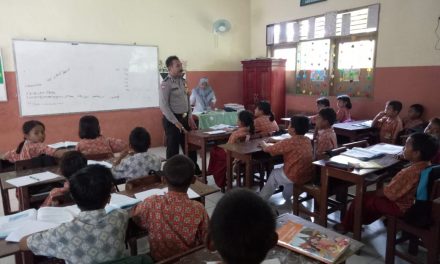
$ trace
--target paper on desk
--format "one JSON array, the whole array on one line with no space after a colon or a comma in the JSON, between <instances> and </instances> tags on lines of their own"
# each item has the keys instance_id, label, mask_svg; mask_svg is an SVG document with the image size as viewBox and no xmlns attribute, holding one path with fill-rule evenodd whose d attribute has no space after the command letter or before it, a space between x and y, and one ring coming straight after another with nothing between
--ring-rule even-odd
<instances>
[{"instance_id":1,"label":"paper on desk","mask_svg":"<svg viewBox=\"0 0 440 264\"><path fill-rule=\"evenodd\" d=\"M65 207L42 207L38 209L37 220L43 222L47 222L59 224L69 222L73 220L77 214L74 212Z\"/></svg>"},{"instance_id":2,"label":"paper on desk","mask_svg":"<svg viewBox=\"0 0 440 264\"><path fill-rule=\"evenodd\" d=\"M38 221L34 220L28 220L30 221L22 222L23 224L20 228L12 232L7 236L5 240L9 242L19 242L21 238L25 237L25 236L57 227L59 224L55 223Z\"/></svg>"},{"instance_id":3,"label":"paper on desk","mask_svg":"<svg viewBox=\"0 0 440 264\"><path fill-rule=\"evenodd\" d=\"M77 146L78 142L68 141L64 141L66 142L60 142L48 145L49 147L57 149L60 148L64 148L73 147Z\"/></svg>"},{"instance_id":4,"label":"paper on desk","mask_svg":"<svg viewBox=\"0 0 440 264\"><path fill-rule=\"evenodd\" d=\"M30 175L7 180L6 182L17 187L27 186L28 185L53 179L59 177L57 174L47 171L46 172L38 173Z\"/></svg>"},{"instance_id":5,"label":"paper on desk","mask_svg":"<svg viewBox=\"0 0 440 264\"><path fill-rule=\"evenodd\" d=\"M270 138L277 141L281 141L282 140L291 138L290 134L286 133L287 134L283 134L278 136L273 136Z\"/></svg>"},{"instance_id":6,"label":"paper on desk","mask_svg":"<svg viewBox=\"0 0 440 264\"><path fill-rule=\"evenodd\" d=\"M145 191L138 193L137 192L134 196L138 199L143 201L145 199L151 196L156 195L163 195L168 192L168 187L164 187L166 188L158 189L158 188ZM198 198L201 196L194 191L190 188L189 188L187 192L189 198L192 199Z\"/></svg>"},{"instance_id":7,"label":"paper on desk","mask_svg":"<svg viewBox=\"0 0 440 264\"><path fill-rule=\"evenodd\" d=\"M217 125L211 126L210 129L219 130L221 130L233 127L233 126L228 125L224 124L219 124Z\"/></svg>"},{"instance_id":8,"label":"paper on desk","mask_svg":"<svg viewBox=\"0 0 440 264\"><path fill-rule=\"evenodd\" d=\"M371 150L382 153L390 154L395 155L401 153L403 150L403 146L394 145L390 144L382 143L381 144L377 144L369 148L369 150Z\"/></svg>"},{"instance_id":9,"label":"paper on desk","mask_svg":"<svg viewBox=\"0 0 440 264\"><path fill-rule=\"evenodd\" d=\"M113 166L112 164L106 161L102 161L88 160L87 163L87 165L92 165L96 164L105 166L106 167L111 169Z\"/></svg>"},{"instance_id":10,"label":"paper on desk","mask_svg":"<svg viewBox=\"0 0 440 264\"><path fill-rule=\"evenodd\" d=\"M214 131L210 131L204 132L204 133L212 135L217 134L221 134L227 132L224 130L212 130Z\"/></svg>"}]
</instances>

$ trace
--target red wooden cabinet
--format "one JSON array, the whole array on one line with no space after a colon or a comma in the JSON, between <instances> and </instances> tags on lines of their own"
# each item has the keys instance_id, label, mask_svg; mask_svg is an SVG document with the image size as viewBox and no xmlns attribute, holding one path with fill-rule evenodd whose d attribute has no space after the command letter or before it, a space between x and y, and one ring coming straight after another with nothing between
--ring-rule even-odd
<instances>
[{"instance_id":1,"label":"red wooden cabinet","mask_svg":"<svg viewBox=\"0 0 440 264\"><path fill-rule=\"evenodd\" d=\"M277 122L280 122L280 118L285 117L285 98L286 94L285 73L285 64L286 60L282 59L258 59L254 60L250 60L242 61L243 69L243 89L244 105L245 109L253 111L257 102L261 100L268 100L271 104L272 110L276 118Z\"/></svg>"}]
</instances>

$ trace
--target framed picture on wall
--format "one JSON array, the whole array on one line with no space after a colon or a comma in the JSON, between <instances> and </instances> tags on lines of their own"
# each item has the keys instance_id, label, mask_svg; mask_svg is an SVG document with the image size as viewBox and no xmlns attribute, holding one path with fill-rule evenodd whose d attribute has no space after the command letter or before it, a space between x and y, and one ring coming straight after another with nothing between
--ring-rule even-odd
<instances>
[{"instance_id":1,"label":"framed picture on wall","mask_svg":"<svg viewBox=\"0 0 440 264\"><path fill-rule=\"evenodd\" d=\"M303 6L312 4L320 2L326 1L328 0L300 0L300 6Z\"/></svg>"}]
</instances>

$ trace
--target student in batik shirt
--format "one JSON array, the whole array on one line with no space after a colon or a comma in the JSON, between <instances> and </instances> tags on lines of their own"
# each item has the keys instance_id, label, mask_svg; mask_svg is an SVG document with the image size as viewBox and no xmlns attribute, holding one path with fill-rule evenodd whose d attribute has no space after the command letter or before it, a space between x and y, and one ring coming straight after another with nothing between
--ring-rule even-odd
<instances>
[{"instance_id":1,"label":"student in batik shirt","mask_svg":"<svg viewBox=\"0 0 440 264\"><path fill-rule=\"evenodd\" d=\"M327 98L323 97L316 99L316 103L318 111L318 112L322 109L330 107L330 102ZM309 117L311 124L315 124L316 123L316 119L318 116L318 114L314 115Z\"/></svg>"},{"instance_id":2,"label":"student in batik shirt","mask_svg":"<svg viewBox=\"0 0 440 264\"><path fill-rule=\"evenodd\" d=\"M440 145L440 118L438 117L434 117L436 118L432 118L429 123L424 132L425 133L430 135L434 137ZM437 153L432 160L432 163L435 164L440 164L440 148Z\"/></svg>"},{"instance_id":3,"label":"student in batik shirt","mask_svg":"<svg viewBox=\"0 0 440 264\"><path fill-rule=\"evenodd\" d=\"M318 116L316 120L316 127L314 136L316 147L315 159L319 160L326 157L326 151L328 151L337 148L337 138L334 130L332 127L336 120L336 114L334 110L330 108L325 108L320 110Z\"/></svg>"},{"instance_id":4,"label":"student in batik shirt","mask_svg":"<svg viewBox=\"0 0 440 264\"><path fill-rule=\"evenodd\" d=\"M213 175L216 185L221 188L224 188L226 184L226 152L221 148L215 145L210 152L210 159L208 167L208 173ZM255 133L254 120L253 114L248 111L241 111L238 115L238 122L237 120L238 129L233 132L230 136L228 140L227 144L237 143L241 141L245 141L249 137Z\"/></svg>"},{"instance_id":5,"label":"student in batik shirt","mask_svg":"<svg viewBox=\"0 0 440 264\"><path fill-rule=\"evenodd\" d=\"M352 105L351 100L349 96L347 95L341 95L337 97L337 108L338 106L337 115L337 121L341 123L345 122L349 122L352 121L351 116L350 109L351 111Z\"/></svg>"},{"instance_id":6,"label":"student in batik shirt","mask_svg":"<svg viewBox=\"0 0 440 264\"><path fill-rule=\"evenodd\" d=\"M130 151L126 151L120 155L120 157L116 160L112 169L113 175L115 179L119 179L123 178L128 179L132 179L144 176L149 175L150 171L156 171L160 170L161 164L160 158L153 154L147 152L151 144L150 135L146 129L142 127L135 127L131 132L129 138Z\"/></svg>"},{"instance_id":7,"label":"student in batik shirt","mask_svg":"<svg viewBox=\"0 0 440 264\"><path fill-rule=\"evenodd\" d=\"M278 131L279 129L273 113L272 112L270 103L266 101L260 101L257 105L254 112L255 119L254 120L254 124L256 133L260 134L263 136L269 136L274 132Z\"/></svg>"},{"instance_id":8,"label":"student in batik shirt","mask_svg":"<svg viewBox=\"0 0 440 264\"><path fill-rule=\"evenodd\" d=\"M125 256L125 237L128 221L128 213L124 210L116 209L108 213L103 209L110 200L113 187L113 183L111 170L101 165L90 165L75 173L70 179L70 192L73 199L81 211L71 222L64 223L55 228L28 236L21 239L20 244L20 250L30 250L33 254L47 256L65 260L68 264L73 263L78 264L101 263L118 259Z\"/></svg>"},{"instance_id":9,"label":"student in batik shirt","mask_svg":"<svg viewBox=\"0 0 440 264\"><path fill-rule=\"evenodd\" d=\"M35 120L31 120L25 122L22 127L22 131L24 136L24 140L20 143L17 149L6 152L4 155L0 155L0 158L12 162L31 159L37 157L41 155L46 155L53 156L58 158L61 157L65 150L59 150L51 148L43 143L45 140L45 127L43 123L39 121Z\"/></svg>"},{"instance_id":10,"label":"student in batik shirt","mask_svg":"<svg viewBox=\"0 0 440 264\"><path fill-rule=\"evenodd\" d=\"M111 155L114 153L122 152L128 148L127 144L121 140L109 137L102 136L98 119L94 116L82 116L79 122L79 136L81 139L75 149L86 155L103 154L107 154Z\"/></svg>"},{"instance_id":11,"label":"student in batik shirt","mask_svg":"<svg viewBox=\"0 0 440 264\"><path fill-rule=\"evenodd\" d=\"M405 159L411 162L410 166L400 171L391 181L391 182L382 189L365 193L363 199L362 224L370 224L377 220L384 215L401 216L412 206L414 202L421 171L431 165L430 161L438 150L438 142L432 136L421 133L414 133L407 140L404 149L404 155ZM338 231L342 233L353 230L354 218L354 201L350 206L341 223L333 227Z\"/></svg>"},{"instance_id":12,"label":"student in batik shirt","mask_svg":"<svg viewBox=\"0 0 440 264\"><path fill-rule=\"evenodd\" d=\"M189 186L196 181L194 174L195 167L191 159L183 155L177 155L166 161L163 170L163 176L168 188L168 192L164 195L153 195L134 207L132 211L132 218L136 224L142 228L147 230L149 235L150 254L156 262L184 252L188 250L204 243L207 233L209 218L203 204L189 199L187 193Z\"/></svg>"},{"instance_id":13,"label":"student in batik shirt","mask_svg":"<svg viewBox=\"0 0 440 264\"><path fill-rule=\"evenodd\" d=\"M384 143L395 144L397 137L399 133L403 128L402 121L399 116L399 114L402 108L402 103L399 101L388 101L385 106L385 110L378 113L374 119L373 118L372 127L380 128L379 134L380 142Z\"/></svg>"},{"instance_id":14,"label":"student in batik shirt","mask_svg":"<svg viewBox=\"0 0 440 264\"><path fill-rule=\"evenodd\" d=\"M254 264L261 263L265 258L269 250L276 245L278 238L276 231L276 224L275 217L272 210L268 204L253 192L245 189L234 189L223 196L216 206L211 219L209 227L207 246L210 251L218 251L225 263L245 263Z\"/></svg>"},{"instance_id":15,"label":"student in batik shirt","mask_svg":"<svg viewBox=\"0 0 440 264\"><path fill-rule=\"evenodd\" d=\"M424 112L424 107L420 104L414 104L412 105L411 105L408 111L408 115L403 120L403 130L404 128L406 134L408 134L414 132L422 132L423 128L422 127L425 122L422 118L422 116Z\"/></svg>"},{"instance_id":16,"label":"student in batik shirt","mask_svg":"<svg viewBox=\"0 0 440 264\"><path fill-rule=\"evenodd\" d=\"M260 195L264 200L268 200L279 186L284 186L282 195L287 202L291 202L291 198L293 191L293 184L302 184L311 180L312 176L312 165L313 157L311 141L308 137L304 136L309 131L309 119L305 116L293 116L288 131L292 138L282 140L272 145L265 142L260 143L264 152L269 152L272 156L283 155L284 165L282 168L277 168L272 171L266 183L260 193Z\"/></svg>"},{"instance_id":17,"label":"student in batik shirt","mask_svg":"<svg viewBox=\"0 0 440 264\"><path fill-rule=\"evenodd\" d=\"M60 202L62 202L62 197L69 193L70 188L69 182L69 178L75 173L81 169L87 166L87 160L81 152L75 151L68 151L63 155L61 159L59 168L60 174L64 176L67 180L64 182L64 186L61 188L55 188L51 190L48 196L40 207L51 206L60 206Z\"/></svg>"}]
</instances>

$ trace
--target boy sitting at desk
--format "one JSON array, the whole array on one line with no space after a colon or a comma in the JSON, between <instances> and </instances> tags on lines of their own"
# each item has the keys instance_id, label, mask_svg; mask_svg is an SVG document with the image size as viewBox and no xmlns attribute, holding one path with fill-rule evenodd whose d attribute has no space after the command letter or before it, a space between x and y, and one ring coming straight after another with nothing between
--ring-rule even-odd
<instances>
[{"instance_id":1,"label":"boy sitting at desk","mask_svg":"<svg viewBox=\"0 0 440 264\"><path fill-rule=\"evenodd\" d=\"M270 207L257 195L251 191L244 189L237 189L229 192L219 201L213 213L209 228L207 243L208 249L212 251L218 250L225 263L230 264L240 263L255 264L261 263L265 258L269 250L276 245L278 238L276 231L276 225L275 218Z\"/></svg>"},{"instance_id":2,"label":"boy sitting at desk","mask_svg":"<svg viewBox=\"0 0 440 264\"><path fill-rule=\"evenodd\" d=\"M388 101L386 104L385 110L378 113L374 119L373 118L372 126L380 129L379 135L380 139L380 142L384 143L395 144L398 134L403 128L401 117L400 119L399 114L402 108L402 103L399 101Z\"/></svg>"},{"instance_id":3,"label":"boy sitting at desk","mask_svg":"<svg viewBox=\"0 0 440 264\"><path fill-rule=\"evenodd\" d=\"M385 215L401 216L413 205L418 184L421 171L431 165L430 161L434 156L438 149L438 144L432 136L421 133L414 133L407 140L404 149L404 155L405 159L411 162L410 166L402 170L392 179L390 183L383 188L375 191L366 192L363 198L363 214L362 224L370 224ZM341 223L334 226L335 230L341 233L345 233L353 229L354 219L354 202L350 206Z\"/></svg>"},{"instance_id":4,"label":"boy sitting at desk","mask_svg":"<svg viewBox=\"0 0 440 264\"><path fill-rule=\"evenodd\" d=\"M272 171L266 183L260 193L260 195L264 200L268 200L279 186L284 186L283 192L283 196L286 202L290 203L293 192L293 183L303 184L311 180L312 176L312 165L313 157L311 141L308 137L304 136L309 131L309 119L305 116L293 116L291 120L288 131L292 138L282 140L272 145L265 142L260 143L264 152L269 152L272 156L279 155L283 155L284 165L282 168L277 168Z\"/></svg>"},{"instance_id":5,"label":"boy sitting at desk","mask_svg":"<svg viewBox=\"0 0 440 264\"><path fill-rule=\"evenodd\" d=\"M337 138L334 130L332 126L336 121L336 112L331 108L324 108L319 111L318 117L316 119L316 126L314 138L316 143L316 149L315 158L318 160L325 158L325 152L333 149L337 148Z\"/></svg>"},{"instance_id":6,"label":"boy sitting at desk","mask_svg":"<svg viewBox=\"0 0 440 264\"><path fill-rule=\"evenodd\" d=\"M30 250L36 255L40 255L58 258L64 260L68 263L100 263L121 258L125 255L125 237L128 220L128 215L124 210L117 209L107 214L104 209L106 205L110 200L110 194L113 187L111 171L106 167L99 165L91 165L82 169L76 173L69 179L70 185L70 193L81 211L77 217L71 222L65 223L55 228L28 236L21 239L20 244L20 250Z\"/></svg>"},{"instance_id":7,"label":"boy sitting at desk","mask_svg":"<svg viewBox=\"0 0 440 264\"><path fill-rule=\"evenodd\" d=\"M129 141L130 151L126 151L122 153L120 157L116 160L112 169L113 175L115 179L122 179L124 178L128 180L148 175L151 170L158 171L161 167L161 162L160 158L153 154L147 152L150 146L151 142L150 135L146 129L142 127L135 127L131 132L129 137Z\"/></svg>"},{"instance_id":8,"label":"boy sitting at desk","mask_svg":"<svg viewBox=\"0 0 440 264\"><path fill-rule=\"evenodd\" d=\"M195 178L194 174L195 166L193 162L187 157L183 155L176 155L166 162L163 169L164 175L164 179L168 186L168 192L162 196L155 195L147 198L133 209L132 213L132 217L135 223L149 232L150 253L155 261L159 261L188 250L204 243L208 227L209 218L203 205L197 201L193 201L188 198L187 191L190 185L195 182Z\"/></svg>"}]
</instances>

